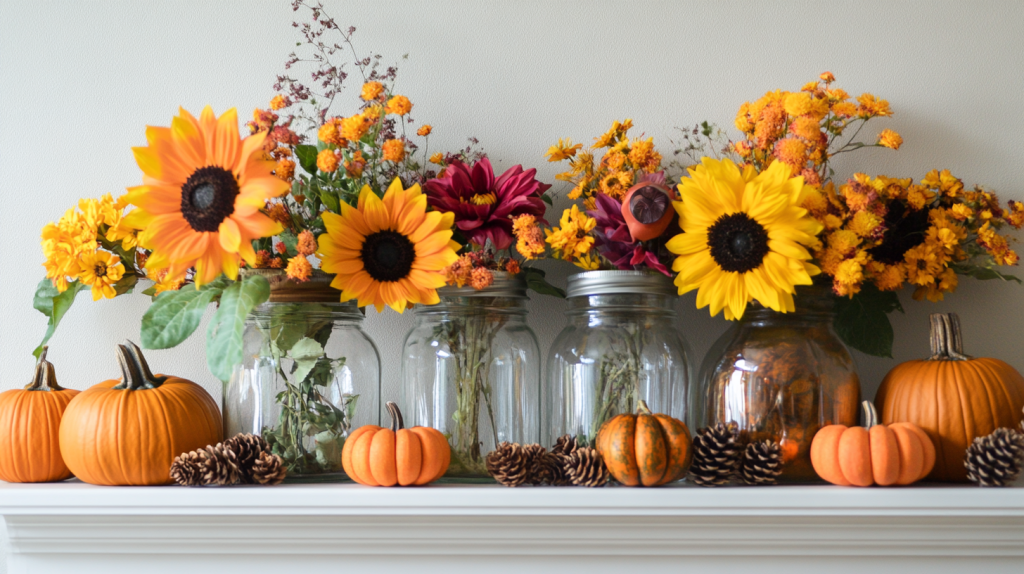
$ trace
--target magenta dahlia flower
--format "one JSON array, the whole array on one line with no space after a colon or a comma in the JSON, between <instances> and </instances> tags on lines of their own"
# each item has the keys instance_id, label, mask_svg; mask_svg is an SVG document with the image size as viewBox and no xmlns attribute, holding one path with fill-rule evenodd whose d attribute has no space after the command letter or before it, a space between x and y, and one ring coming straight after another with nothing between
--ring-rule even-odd
<instances>
[{"instance_id":1,"label":"magenta dahlia flower","mask_svg":"<svg viewBox=\"0 0 1024 574\"><path fill-rule=\"evenodd\" d=\"M545 205L540 196L551 186L535 180L536 169L523 170L520 164L512 167L496 179L488 158L482 158L470 168L458 160L452 161L447 167L443 177L425 182L428 202L437 211L454 213L456 227L469 242L483 246L489 238L495 248L500 250L509 248L513 242L512 219L525 214L534 215L542 224Z\"/></svg>"}]
</instances>

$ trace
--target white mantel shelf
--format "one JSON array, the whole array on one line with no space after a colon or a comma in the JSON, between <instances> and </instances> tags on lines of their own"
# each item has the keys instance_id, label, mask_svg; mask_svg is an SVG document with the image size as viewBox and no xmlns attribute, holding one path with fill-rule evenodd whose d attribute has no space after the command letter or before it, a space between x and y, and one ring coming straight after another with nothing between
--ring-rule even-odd
<instances>
[{"instance_id":1,"label":"white mantel shelf","mask_svg":"<svg viewBox=\"0 0 1024 574\"><path fill-rule=\"evenodd\" d=\"M963 572L986 574L1024 572L1024 488L933 487L860 489L823 486L735 487L705 489L689 486L653 489L509 488L486 485L439 485L423 488L372 488L349 484L214 488L99 488L72 481L58 484L22 485L0 483L0 513L7 520L10 574L143 572L147 574L301 572L435 573L470 572L561 573L646 572L862 573L867 566L878 572L916 573Z\"/></svg>"}]
</instances>

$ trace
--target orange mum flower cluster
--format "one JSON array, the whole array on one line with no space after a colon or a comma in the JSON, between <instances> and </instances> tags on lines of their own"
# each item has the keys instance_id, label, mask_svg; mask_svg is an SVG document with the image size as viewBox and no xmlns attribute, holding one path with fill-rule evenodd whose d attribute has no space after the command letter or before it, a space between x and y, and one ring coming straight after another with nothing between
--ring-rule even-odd
<instances>
[{"instance_id":1,"label":"orange mum flower cluster","mask_svg":"<svg viewBox=\"0 0 1024 574\"><path fill-rule=\"evenodd\" d=\"M593 153L581 151L582 144L574 144L569 140L559 140L558 144L551 146L546 154L549 162L569 160L570 170L555 176L559 180L569 182L575 185L568 195L572 201L582 197L588 210L594 209L594 195L599 191L620 201L627 191L638 179L646 174L653 174L661 171L662 155L654 149L653 138L628 138L628 131L634 126L629 118L622 122L615 121L606 133L597 138L591 149L607 149L596 165Z\"/></svg>"},{"instance_id":2,"label":"orange mum flower cluster","mask_svg":"<svg viewBox=\"0 0 1024 574\"><path fill-rule=\"evenodd\" d=\"M513 222L513 233L517 239L516 249L522 256L528 260L540 258L546 251L544 234L537 222L536 216L525 214L517 217Z\"/></svg>"},{"instance_id":3,"label":"orange mum flower cluster","mask_svg":"<svg viewBox=\"0 0 1024 574\"><path fill-rule=\"evenodd\" d=\"M829 178L828 161L835 155L864 147L884 147L898 150L903 140L895 131L887 129L881 133L875 143L869 144L855 140L864 122L876 117L887 117L892 115L889 103L866 92L854 100L845 90L831 86L835 79L831 73L824 72L819 81L807 83L799 92L774 91L753 102L746 102L739 108L734 125L744 134L745 139L732 144L733 150L745 161L761 171L774 161L781 161L790 167L792 175L803 175L808 185L819 186ZM846 137L852 131L854 136Z\"/></svg>"},{"instance_id":4,"label":"orange mum flower cluster","mask_svg":"<svg viewBox=\"0 0 1024 574\"><path fill-rule=\"evenodd\" d=\"M882 291L895 291L907 284L915 285L914 298L938 301L957 288L959 273L979 277L1004 277L993 267L1017 264L1019 257L1009 246L1011 239L996 232L1006 224L1019 229L1024 223L1024 205L1011 201L1008 209L1001 208L996 195L979 187L967 192L962 181L945 171L932 170L916 185L912 180L857 174L835 193L831 184L826 185L824 191L809 198L803 206L825 227L814 255L824 273L832 277L834 292L840 296L854 296L867 281Z\"/></svg>"},{"instance_id":5,"label":"orange mum flower cluster","mask_svg":"<svg viewBox=\"0 0 1024 574\"><path fill-rule=\"evenodd\" d=\"M468 284L476 290L482 290L494 284L494 273L502 271L516 276L522 270L518 261L508 257L497 258L492 250L478 250L463 254L457 260L442 271L448 285L462 287Z\"/></svg>"}]
</instances>

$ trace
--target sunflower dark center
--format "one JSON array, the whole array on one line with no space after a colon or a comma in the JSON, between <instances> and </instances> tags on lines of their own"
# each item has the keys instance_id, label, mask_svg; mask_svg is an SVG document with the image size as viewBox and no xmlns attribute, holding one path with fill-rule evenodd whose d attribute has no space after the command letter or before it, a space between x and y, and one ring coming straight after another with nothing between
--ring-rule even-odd
<instances>
[{"instance_id":1,"label":"sunflower dark center","mask_svg":"<svg viewBox=\"0 0 1024 574\"><path fill-rule=\"evenodd\" d=\"M107 266L103 263L96 263L94 267L94 272L97 277L105 277L107 273Z\"/></svg>"},{"instance_id":2,"label":"sunflower dark center","mask_svg":"<svg viewBox=\"0 0 1024 574\"><path fill-rule=\"evenodd\" d=\"M239 192L239 186L232 172L217 166L206 166L193 172L181 189L181 213L192 228L198 232L217 232L221 222L234 212L235 199Z\"/></svg>"},{"instance_id":3,"label":"sunflower dark center","mask_svg":"<svg viewBox=\"0 0 1024 574\"><path fill-rule=\"evenodd\" d=\"M392 282L407 277L415 260L415 247L405 235L390 230L376 232L365 237L361 253L361 257L366 271L374 280L384 282Z\"/></svg>"},{"instance_id":4,"label":"sunflower dark center","mask_svg":"<svg viewBox=\"0 0 1024 574\"><path fill-rule=\"evenodd\" d=\"M760 266L764 258L769 252L767 232L763 226L743 212L739 212L722 216L708 228L708 243L711 255L717 264L724 270L730 272L746 273Z\"/></svg>"},{"instance_id":5,"label":"sunflower dark center","mask_svg":"<svg viewBox=\"0 0 1024 574\"><path fill-rule=\"evenodd\" d=\"M881 243L868 251L872 258L879 262L889 265L893 265L904 261L904 256L907 251L923 243L928 226L928 210L909 210L902 202L893 202L884 218L885 231L883 233Z\"/></svg>"}]
</instances>

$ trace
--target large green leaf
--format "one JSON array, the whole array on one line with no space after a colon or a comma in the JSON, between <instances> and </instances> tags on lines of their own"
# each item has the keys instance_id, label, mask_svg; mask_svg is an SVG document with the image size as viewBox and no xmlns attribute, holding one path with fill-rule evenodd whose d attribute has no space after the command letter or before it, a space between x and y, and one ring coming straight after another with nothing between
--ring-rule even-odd
<instances>
[{"instance_id":1,"label":"large green leaf","mask_svg":"<svg viewBox=\"0 0 1024 574\"><path fill-rule=\"evenodd\" d=\"M834 324L837 334L848 346L869 355L891 358L894 332L887 314L897 310L903 312L898 296L895 292L878 290L873 284L865 283L861 291L852 298L840 297L836 299Z\"/></svg>"},{"instance_id":2,"label":"large green leaf","mask_svg":"<svg viewBox=\"0 0 1024 574\"><path fill-rule=\"evenodd\" d=\"M165 349L177 346L191 335L197 328L208 305L223 292L230 282L222 275L216 280L197 289L190 285L174 291L166 291L158 295L143 317L141 325L141 338L143 347L147 349Z\"/></svg>"},{"instance_id":3,"label":"large green leaf","mask_svg":"<svg viewBox=\"0 0 1024 574\"><path fill-rule=\"evenodd\" d=\"M258 305L268 300L270 293L270 284L263 276L253 275L240 282L234 282L222 291L219 307L208 328L206 349L208 366L212 374L224 382L228 381L234 368L242 361L242 346L246 317Z\"/></svg>"},{"instance_id":4,"label":"large green leaf","mask_svg":"<svg viewBox=\"0 0 1024 574\"><path fill-rule=\"evenodd\" d=\"M33 301L33 307L48 317L47 330L41 342L33 352L34 357L38 358L43 348L53 335L58 324L70 308L79 292L89 288L80 281L69 283L67 289L62 294L54 287L49 279L43 279L37 286Z\"/></svg>"},{"instance_id":5,"label":"large green leaf","mask_svg":"<svg viewBox=\"0 0 1024 574\"><path fill-rule=\"evenodd\" d=\"M303 382L316 365L318 360L324 355L324 348L316 341L310 338L303 338L295 343L289 352L289 356L295 361L296 367L293 376L293 384L298 384Z\"/></svg>"}]
</instances>

